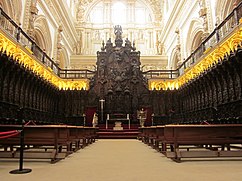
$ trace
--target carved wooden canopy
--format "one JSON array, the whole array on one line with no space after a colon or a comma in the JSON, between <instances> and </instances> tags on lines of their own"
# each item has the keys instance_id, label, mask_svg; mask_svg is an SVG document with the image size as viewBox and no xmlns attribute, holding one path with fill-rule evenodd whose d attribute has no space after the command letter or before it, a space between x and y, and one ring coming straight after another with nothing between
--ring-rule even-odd
<instances>
[{"instance_id":1,"label":"carved wooden canopy","mask_svg":"<svg viewBox=\"0 0 242 181\"><path fill-rule=\"evenodd\" d=\"M142 105L148 105L148 97L149 93L147 79L146 81L140 70L140 52L136 51L135 44L132 45L130 41L126 39L123 47L122 28L119 24L114 27L114 32L116 37L114 46L110 38L105 45L104 41L100 52L99 50L97 53L97 70L96 74L91 82L90 93L98 97L99 100L104 98L105 102L105 109L106 113L123 113L127 114L136 112L140 107ZM144 99L147 95L147 100Z\"/></svg>"}]
</instances>

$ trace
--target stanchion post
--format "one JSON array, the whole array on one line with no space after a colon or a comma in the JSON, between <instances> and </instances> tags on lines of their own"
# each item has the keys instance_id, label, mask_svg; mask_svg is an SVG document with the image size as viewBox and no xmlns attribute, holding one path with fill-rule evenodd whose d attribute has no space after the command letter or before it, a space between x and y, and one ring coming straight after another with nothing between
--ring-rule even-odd
<instances>
[{"instance_id":1,"label":"stanchion post","mask_svg":"<svg viewBox=\"0 0 242 181\"><path fill-rule=\"evenodd\" d=\"M31 172L32 170L27 168L23 169L23 161L24 145L24 126L25 122L23 118L23 109L19 109L18 113L19 121L21 121L22 125L22 128L20 138L20 154L19 165L19 169L16 169L9 172L9 173L14 174L23 174Z\"/></svg>"},{"instance_id":2,"label":"stanchion post","mask_svg":"<svg viewBox=\"0 0 242 181\"><path fill-rule=\"evenodd\" d=\"M105 100L103 99L101 99L99 100L101 105L100 104L101 110L101 123L103 123L103 116L104 104Z\"/></svg>"}]
</instances>

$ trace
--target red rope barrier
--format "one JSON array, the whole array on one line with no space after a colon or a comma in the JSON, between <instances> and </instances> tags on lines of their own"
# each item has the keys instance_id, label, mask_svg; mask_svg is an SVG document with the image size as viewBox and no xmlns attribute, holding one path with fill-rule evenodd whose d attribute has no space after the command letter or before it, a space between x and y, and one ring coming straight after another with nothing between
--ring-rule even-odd
<instances>
[{"instance_id":1,"label":"red rope barrier","mask_svg":"<svg viewBox=\"0 0 242 181\"><path fill-rule=\"evenodd\" d=\"M12 134L17 132L17 130L11 130L13 131L0 132L0 136L3 135Z\"/></svg>"},{"instance_id":2,"label":"red rope barrier","mask_svg":"<svg viewBox=\"0 0 242 181\"><path fill-rule=\"evenodd\" d=\"M31 120L32 121L28 121L24 126L29 125L31 122L34 126L35 125L37 124L35 122Z\"/></svg>"},{"instance_id":3,"label":"red rope barrier","mask_svg":"<svg viewBox=\"0 0 242 181\"><path fill-rule=\"evenodd\" d=\"M0 139L3 139L12 137L17 135L22 131L18 131L16 132L8 135L2 136L0 136Z\"/></svg>"},{"instance_id":4,"label":"red rope barrier","mask_svg":"<svg viewBox=\"0 0 242 181\"><path fill-rule=\"evenodd\" d=\"M209 125L211 124L206 121L204 121L200 124L202 125L206 124L204 125Z\"/></svg>"},{"instance_id":5,"label":"red rope barrier","mask_svg":"<svg viewBox=\"0 0 242 181\"><path fill-rule=\"evenodd\" d=\"M22 131L15 130L11 130L13 131L0 132L0 139L3 139L12 137L17 135ZM28 121L24 126L26 126L30 124L31 122L33 125L37 125L33 122L35 121L30 120L32 121Z\"/></svg>"}]
</instances>

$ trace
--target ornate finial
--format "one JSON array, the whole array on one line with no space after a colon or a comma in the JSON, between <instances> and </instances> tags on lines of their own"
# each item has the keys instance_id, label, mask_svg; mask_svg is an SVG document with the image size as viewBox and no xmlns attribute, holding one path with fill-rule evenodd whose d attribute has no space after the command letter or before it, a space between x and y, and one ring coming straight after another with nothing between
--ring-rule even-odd
<instances>
[{"instance_id":1,"label":"ornate finial","mask_svg":"<svg viewBox=\"0 0 242 181\"><path fill-rule=\"evenodd\" d=\"M133 51L137 50L136 49L135 44L135 39L133 42Z\"/></svg>"},{"instance_id":2,"label":"ornate finial","mask_svg":"<svg viewBox=\"0 0 242 181\"><path fill-rule=\"evenodd\" d=\"M122 32L123 34L121 25L115 25L114 28L114 32L116 36L115 41L115 43L117 47L121 47L123 43L122 36Z\"/></svg>"},{"instance_id":3,"label":"ornate finial","mask_svg":"<svg viewBox=\"0 0 242 181\"><path fill-rule=\"evenodd\" d=\"M102 44L101 50L104 51L105 49L105 44L103 39Z\"/></svg>"},{"instance_id":4,"label":"ornate finial","mask_svg":"<svg viewBox=\"0 0 242 181\"><path fill-rule=\"evenodd\" d=\"M114 28L114 32L116 36L116 40L118 36L119 39L120 38L123 32L122 33L122 29L121 25L115 25Z\"/></svg>"}]
</instances>

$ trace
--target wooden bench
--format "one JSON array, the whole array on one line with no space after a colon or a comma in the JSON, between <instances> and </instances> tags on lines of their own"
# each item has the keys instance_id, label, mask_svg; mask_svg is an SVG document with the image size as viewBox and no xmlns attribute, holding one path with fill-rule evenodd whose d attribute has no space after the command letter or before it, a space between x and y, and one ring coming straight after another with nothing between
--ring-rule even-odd
<instances>
[{"instance_id":1,"label":"wooden bench","mask_svg":"<svg viewBox=\"0 0 242 181\"><path fill-rule=\"evenodd\" d=\"M70 134L69 139L71 142L71 149L72 151L76 151L84 147L82 146L85 138L85 134L84 127L82 126L68 126L68 127ZM80 134L81 133L83 134Z\"/></svg>"},{"instance_id":2,"label":"wooden bench","mask_svg":"<svg viewBox=\"0 0 242 181\"><path fill-rule=\"evenodd\" d=\"M74 151L78 150L80 147L80 140L87 136L89 137L90 133L89 129L79 126L54 125L28 125L24 127L25 134L24 139L25 149L24 154L24 158L34 158L47 159L51 159L51 163L55 163L55 162L65 158L68 155ZM0 146L2 146L2 151L0 151L0 157L5 158L14 158L19 157L20 135L4 139L0 139ZM0 132L12 130L21 130L21 125L0 125ZM92 137L94 137L96 133L93 133ZM75 145L75 148L72 146Z\"/></svg>"},{"instance_id":3,"label":"wooden bench","mask_svg":"<svg viewBox=\"0 0 242 181\"><path fill-rule=\"evenodd\" d=\"M97 132L98 128L90 127L84 127L85 131L86 145L93 143L96 141Z\"/></svg>"},{"instance_id":4,"label":"wooden bench","mask_svg":"<svg viewBox=\"0 0 242 181\"><path fill-rule=\"evenodd\" d=\"M149 127L140 127L139 130L140 132L139 137L145 144L149 144L148 145L153 147L154 143L154 139L156 138L156 126L151 126Z\"/></svg>"},{"instance_id":5,"label":"wooden bench","mask_svg":"<svg viewBox=\"0 0 242 181\"><path fill-rule=\"evenodd\" d=\"M160 152L164 153L164 144L163 146L164 142L164 130L165 126L156 126L156 133L155 133L156 135L154 141L154 148L158 151L162 151Z\"/></svg>"},{"instance_id":6,"label":"wooden bench","mask_svg":"<svg viewBox=\"0 0 242 181\"><path fill-rule=\"evenodd\" d=\"M217 157L242 157L242 146L241 148L242 140L242 124L227 124L225 125L166 125L164 128L164 137L162 141L163 145L164 145L163 150L167 157L179 162L183 158L194 158Z\"/></svg>"},{"instance_id":7,"label":"wooden bench","mask_svg":"<svg viewBox=\"0 0 242 181\"><path fill-rule=\"evenodd\" d=\"M82 127L82 129L78 129L78 138L81 139L80 144L82 148L83 148L88 145L95 142L97 136L97 132L96 134L98 128L90 127Z\"/></svg>"}]
</instances>

